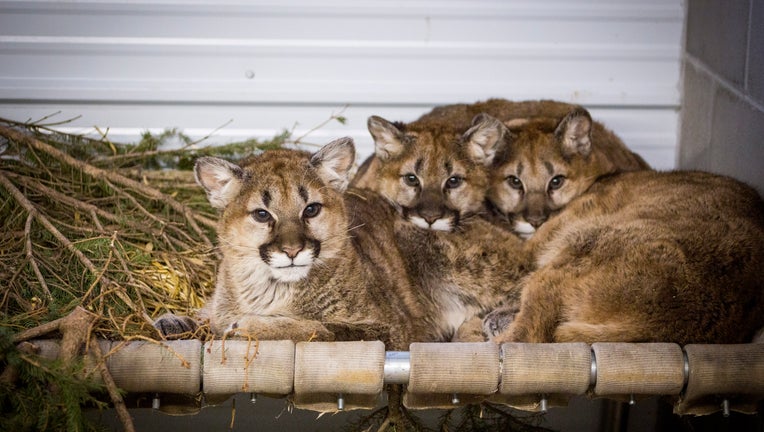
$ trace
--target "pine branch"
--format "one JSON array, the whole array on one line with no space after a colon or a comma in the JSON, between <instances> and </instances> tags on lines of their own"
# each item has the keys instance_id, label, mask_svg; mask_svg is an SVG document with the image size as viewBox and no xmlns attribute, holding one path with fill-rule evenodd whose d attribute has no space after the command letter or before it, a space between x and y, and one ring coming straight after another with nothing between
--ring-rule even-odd
<instances>
[{"instance_id":1,"label":"pine branch","mask_svg":"<svg viewBox=\"0 0 764 432\"><path fill-rule=\"evenodd\" d=\"M111 222L120 224L153 238L160 236L161 234L158 230L152 229L146 224L142 224L128 220L121 220L118 216L99 207L85 202L57 191L49 187L44 185L38 181L34 181L30 178L13 173L5 173L5 175L21 183L26 187L33 189L59 202L86 213L90 214L99 231L104 232L104 228L100 225L98 217L101 217ZM190 245L184 243L181 247L191 249Z\"/></svg>"},{"instance_id":2,"label":"pine branch","mask_svg":"<svg viewBox=\"0 0 764 432\"><path fill-rule=\"evenodd\" d=\"M205 243L208 247L212 247L212 243L198 225L197 220L206 225L206 218L198 218L190 208L164 193L132 179L125 177L118 173L101 169L81 161L40 140L7 127L0 126L0 134L11 140L26 144L32 148L45 153L68 165L73 167L90 176L102 181L109 181L126 187L136 191L149 198L166 203L176 211L184 216L192 229ZM215 224L207 226L215 229Z\"/></svg>"},{"instance_id":3,"label":"pine branch","mask_svg":"<svg viewBox=\"0 0 764 432\"><path fill-rule=\"evenodd\" d=\"M99 278L104 286L111 286L111 281L100 273L90 259L89 259L65 236L42 214L36 208L13 184L4 173L0 170L0 183L28 213L40 222L52 235L86 267L95 278ZM82 303L86 303L86 299L82 298Z\"/></svg>"},{"instance_id":4,"label":"pine branch","mask_svg":"<svg viewBox=\"0 0 764 432\"><path fill-rule=\"evenodd\" d=\"M134 432L135 430L132 420L116 385L104 361L104 356L96 339L90 335L93 324L98 320L97 316L78 306L65 317L22 332L13 337L14 344L57 331L63 334L58 358L62 360L65 365L71 365L74 359L78 357L83 346L90 340L89 353L94 357L103 381L125 430L129 432ZM6 374L5 370L1 379L6 380L12 379L15 372L12 370ZM22 344L18 348L27 347L23 352L29 352L28 344Z\"/></svg>"}]
</instances>

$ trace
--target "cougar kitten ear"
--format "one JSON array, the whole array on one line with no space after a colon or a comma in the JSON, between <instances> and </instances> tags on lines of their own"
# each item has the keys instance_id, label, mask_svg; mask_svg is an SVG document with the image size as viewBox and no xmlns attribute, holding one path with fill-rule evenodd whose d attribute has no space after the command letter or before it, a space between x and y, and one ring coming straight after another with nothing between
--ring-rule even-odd
<instances>
[{"instance_id":1,"label":"cougar kitten ear","mask_svg":"<svg viewBox=\"0 0 764 432\"><path fill-rule=\"evenodd\" d=\"M195 162L194 172L197 183L205 189L209 201L213 208L224 209L239 192L244 174L240 167L232 163L225 160L213 157L201 157Z\"/></svg>"},{"instance_id":2,"label":"cougar kitten ear","mask_svg":"<svg viewBox=\"0 0 764 432\"><path fill-rule=\"evenodd\" d=\"M402 143L403 133L396 125L378 116L370 116L367 122L368 129L374 140L375 146L375 152L376 156L383 160L399 155L404 149L404 144Z\"/></svg>"},{"instance_id":3,"label":"cougar kitten ear","mask_svg":"<svg viewBox=\"0 0 764 432\"><path fill-rule=\"evenodd\" d=\"M591 134L592 120L588 111L581 107L577 107L563 118L557 127L554 133L561 145L562 151L564 156L569 157L579 154L585 157L591 153Z\"/></svg>"},{"instance_id":4,"label":"cougar kitten ear","mask_svg":"<svg viewBox=\"0 0 764 432\"><path fill-rule=\"evenodd\" d=\"M311 156L310 163L316 170L320 178L329 186L341 192L347 188L349 182L350 172L355 161L355 150L352 138L348 137L344 137L331 142L323 147Z\"/></svg>"},{"instance_id":5,"label":"cougar kitten ear","mask_svg":"<svg viewBox=\"0 0 764 432\"><path fill-rule=\"evenodd\" d=\"M466 146L466 150L474 162L487 166L493 162L496 152L501 145L506 132L506 127L497 119L485 113L481 113L474 117L472 121L472 127L464 133L462 139Z\"/></svg>"}]
</instances>

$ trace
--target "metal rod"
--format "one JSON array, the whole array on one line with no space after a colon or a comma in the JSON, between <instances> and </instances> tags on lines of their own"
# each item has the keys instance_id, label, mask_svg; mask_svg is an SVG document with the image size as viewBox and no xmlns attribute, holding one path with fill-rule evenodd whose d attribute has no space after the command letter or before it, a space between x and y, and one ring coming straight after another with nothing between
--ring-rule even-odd
<instances>
[{"instance_id":1,"label":"metal rod","mask_svg":"<svg viewBox=\"0 0 764 432\"><path fill-rule=\"evenodd\" d=\"M384 372L384 382L387 384L408 384L410 375L410 353L401 351L388 351L385 353Z\"/></svg>"}]
</instances>

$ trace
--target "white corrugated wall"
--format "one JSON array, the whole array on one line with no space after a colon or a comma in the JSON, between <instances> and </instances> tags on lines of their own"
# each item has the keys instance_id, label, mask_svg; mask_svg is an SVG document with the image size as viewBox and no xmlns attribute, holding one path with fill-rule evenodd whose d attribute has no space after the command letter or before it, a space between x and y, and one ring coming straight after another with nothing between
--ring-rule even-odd
<instances>
[{"instance_id":1,"label":"white corrugated wall","mask_svg":"<svg viewBox=\"0 0 764 432\"><path fill-rule=\"evenodd\" d=\"M38 119L56 113L51 121L77 118L61 127L69 131L92 132L96 126L117 141L134 141L142 131L177 127L193 137L202 137L224 125L210 141L222 142L251 137L269 138L288 128L298 136L344 108L345 125L333 121L311 135L309 141L319 143L348 134L356 139L362 157L372 150L365 119L374 113L392 120L412 120L436 105L502 97L515 100L551 98L583 104L656 167L674 168L676 157L681 41L684 10L680 0L582 0L556 1L420 0L416 1L338 0L324 1L164 0L0 1L0 116L17 120Z\"/></svg>"}]
</instances>

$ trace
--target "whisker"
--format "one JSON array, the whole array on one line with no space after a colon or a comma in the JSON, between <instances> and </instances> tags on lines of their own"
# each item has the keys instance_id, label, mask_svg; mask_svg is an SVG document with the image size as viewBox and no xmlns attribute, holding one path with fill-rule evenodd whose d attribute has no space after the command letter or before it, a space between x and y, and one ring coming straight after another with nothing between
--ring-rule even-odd
<instances>
[{"instance_id":1,"label":"whisker","mask_svg":"<svg viewBox=\"0 0 764 432\"><path fill-rule=\"evenodd\" d=\"M345 231L349 232L363 227L367 224L361 223L363 224L361 224L347 228L347 230Z\"/></svg>"}]
</instances>

